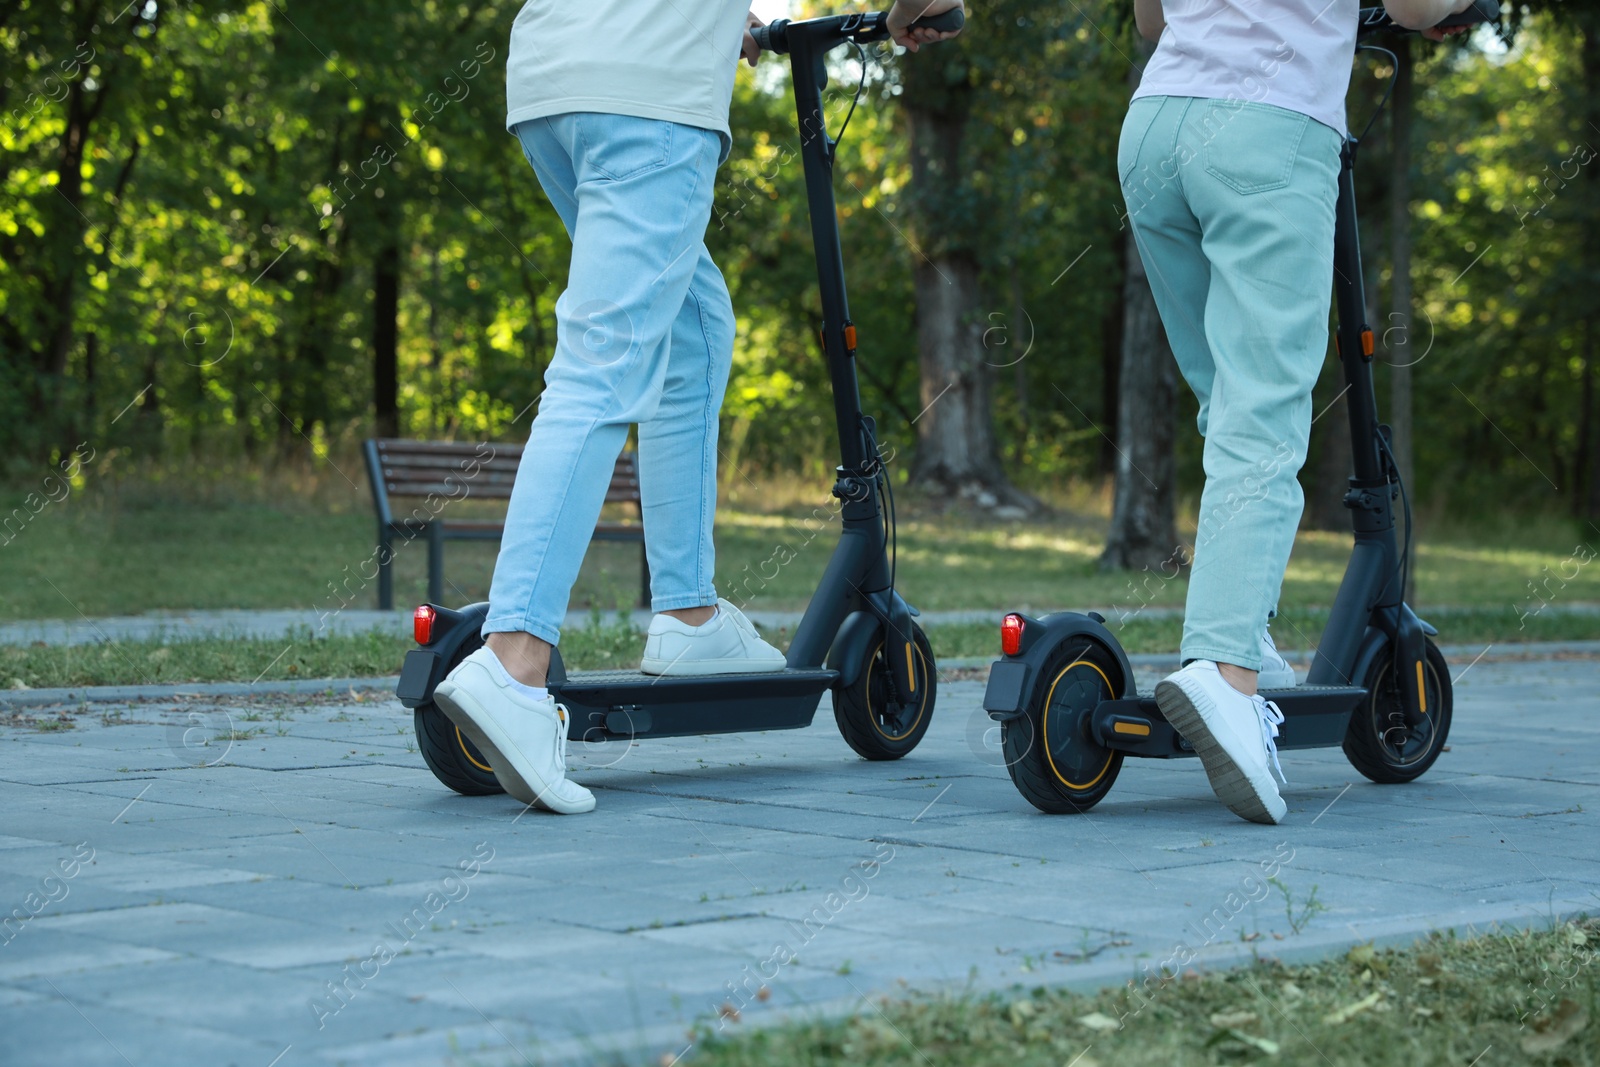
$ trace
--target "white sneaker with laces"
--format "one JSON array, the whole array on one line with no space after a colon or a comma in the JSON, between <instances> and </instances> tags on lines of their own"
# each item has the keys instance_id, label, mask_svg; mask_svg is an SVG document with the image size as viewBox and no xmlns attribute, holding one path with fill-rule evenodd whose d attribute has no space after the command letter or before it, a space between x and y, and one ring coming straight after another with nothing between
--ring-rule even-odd
<instances>
[{"instance_id":1,"label":"white sneaker with laces","mask_svg":"<svg viewBox=\"0 0 1600 1067\"><path fill-rule=\"evenodd\" d=\"M1282 780L1275 742L1283 716L1277 706L1258 695L1246 697L1221 676L1215 661L1195 660L1157 684L1154 698L1170 724L1192 745L1202 761L1215 793L1236 815L1253 822L1273 824L1282 822L1287 810L1271 772L1274 767Z\"/></svg>"},{"instance_id":2,"label":"white sneaker with laces","mask_svg":"<svg viewBox=\"0 0 1600 1067\"><path fill-rule=\"evenodd\" d=\"M1257 685L1261 689L1276 689L1293 688L1297 685L1296 673L1277 649L1269 631L1264 631L1261 638L1261 651L1262 663L1258 673Z\"/></svg>"},{"instance_id":3,"label":"white sneaker with laces","mask_svg":"<svg viewBox=\"0 0 1600 1067\"><path fill-rule=\"evenodd\" d=\"M650 624L640 670L645 674L671 676L699 676L720 674L783 671L787 665L784 654L761 638L755 628L739 609L724 599L719 599L716 614L704 624L694 628L669 615L656 614Z\"/></svg>"},{"instance_id":4,"label":"white sneaker with laces","mask_svg":"<svg viewBox=\"0 0 1600 1067\"><path fill-rule=\"evenodd\" d=\"M539 702L508 687L501 679L494 653L484 646L467 656L435 690L434 702L486 757L505 792L525 804L535 804L562 815L590 812L597 804L590 790L566 778L567 710L549 697Z\"/></svg>"}]
</instances>

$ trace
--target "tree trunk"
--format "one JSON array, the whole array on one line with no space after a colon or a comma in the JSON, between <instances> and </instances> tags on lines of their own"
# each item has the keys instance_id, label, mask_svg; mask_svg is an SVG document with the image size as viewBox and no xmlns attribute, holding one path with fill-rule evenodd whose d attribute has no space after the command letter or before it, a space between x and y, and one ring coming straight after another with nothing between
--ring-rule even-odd
<instances>
[{"instance_id":1,"label":"tree trunk","mask_svg":"<svg viewBox=\"0 0 1600 1067\"><path fill-rule=\"evenodd\" d=\"M906 90L902 96L908 121L911 168L910 199L914 205L913 246L921 409L915 420L917 452L910 477L923 488L950 496L959 496L983 508L1003 508L998 517L1018 517L1044 510L1039 501L1011 485L1000 460L993 424L991 370L982 338L984 320L980 295L977 258L964 234L971 229L961 150L973 92L967 79L947 81L944 68L915 60L905 65Z\"/></svg>"},{"instance_id":2,"label":"tree trunk","mask_svg":"<svg viewBox=\"0 0 1600 1067\"><path fill-rule=\"evenodd\" d=\"M1020 275L1015 258L1009 263L1008 282L1012 307L1010 316L1005 361L1010 363L1016 397L1020 442L1025 445L1030 427L1030 409L1025 361L1034 339L1030 318L1026 312ZM1026 340L1023 333L1026 324Z\"/></svg>"},{"instance_id":3,"label":"tree trunk","mask_svg":"<svg viewBox=\"0 0 1600 1067\"><path fill-rule=\"evenodd\" d=\"M982 319L976 263L964 253L948 253L918 264L914 271L922 410L915 421L918 432L918 447L912 477L923 486L966 498L984 508L1005 504L1027 508L1029 504L1015 500L1001 468L992 422L991 379L982 341Z\"/></svg>"},{"instance_id":4,"label":"tree trunk","mask_svg":"<svg viewBox=\"0 0 1600 1067\"><path fill-rule=\"evenodd\" d=\"M1117 373L1115 472L1113 514L1105 548L1099 561L1102 569L1155 569L1173 558L1178 546L1175 524L1175 469L1174 452L1177 378L1175 361L1130 227L1125 237L1120 358ZM1141 66L1134 65L1128 75L1130 92L1137 87ZM1139 59L1147 60L1154 46L1141 40Z\"/></svg>"},{"instance_id":5,"label":"tree trunk","mask_svg":"<svg viewBox=\"0 0 1600 1067\"><path fill-rule=\"evenodd\" d=\"M1102 422L1100 444L1098 455L1098 473L1101 478L1115 476L1118 458L1115 443L1120 433L1119 405L1121 368L1126 314L1125 295L1127 291L1125 274L1107 287L1114 296L1108 303L1102 322L1102 382L1100 412Z\"/></svg>"},{"instance_id":6,"label":"tree trunk","mask_svg":"<svg viewBox=\"0 0 1600 1067\"><path fill-rule=\"evenodd\" d=\"M1328 530L1349 530L1349 511L1343 505L1343 496L1353 471L1353 457L1349 434L1348 401L1339 362L1329 361L1330 372L1324 375L1328 383L1317 388L1313 392L1314 423L1312 427L1315 459L1302 470L1302 484L1305 502L1302 525L1309 529Z\"/></svg>"},{"instance_id":7,"label":"tree trunk","mask_svg":"<svg viewBox=\"0 0 1600 1067\"><path fill-rule=\"evenodd\" d=\"M1586 467L1586 477L1574 484L1575 511L1589 522L1600 522L1600 429L1595 426L1595 380L1600 371L1596 364L1597 330L1593 300L1581 302L1582 311L1575 330L1582 339L1584 356L1581 423L1585 427L1586 447L1580 455L1579 464ZM1600 13L1591 6L1582 7L1580 61L1584 78L1586 107L1585 123L1590 129L1600 128ZM1592 164L1585 169L1586 198L1590 208L1584 215L1585 237L1582 244L1589 279L1600 275L1600 207L1600 165Z\"/></svg>"},{"instance_id":8,"label":"tree trunk","mask_svg":"<svg viewBox=\"0 0 1600 1067\"><path fill-rule=\"evenodd\" d=\"M1156 569L1173 558L1178 545L1175 523L1175 474L1174 451L1177 377L1175 362L1130 228L1125 239L1124 311L1117 414L1116 472L1113 513L1106 545L1099 562L1102 569Z\"/></svg>"},{"instance_id":9,"label":"tree trunk","mask_svg":"<svg viewBox=\"0 0 1600 1067\"><path fill-rule=\"evenodd\" d=\"M379 437L399 437L398 387L398 310L400 279L400 253L397 239L387 240L377 254L374 269L373 376L376 432Z\"/></svg>"}]
</instances>

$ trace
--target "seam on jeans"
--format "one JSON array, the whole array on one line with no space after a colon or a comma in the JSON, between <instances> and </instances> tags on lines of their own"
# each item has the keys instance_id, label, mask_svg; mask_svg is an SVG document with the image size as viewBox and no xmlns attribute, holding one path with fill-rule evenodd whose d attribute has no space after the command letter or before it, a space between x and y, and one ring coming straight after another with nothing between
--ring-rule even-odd
<instances>
[{"instance_id":1,"label":"seam on jeans","mask_svg":"<svg viewBox=\"0 0 1600 1067\"><path fill-rule=\"evenodd\" d=\"M702 439L709 442L711 425L717 416L711 405L713 364L710 331L707 324L705 303L696 292L692 280L687 296L694 301L707 354L706 371L706 399L701 413L702 424L706 431ZM703 573L703 551L696 554L696 590L707 590L709 594L714 594L714 582ZM706 528L707 495L702 491L700 505L700 522L696 536L703 536ZM702 469L700 473L700 484L704 487L706 457L703 445L701 456ZM714 499L715 483L712 490Z\"/></svg>"},{"instance_id":2,"label":"seam on jeans","mask_svg":"<svg viewBox=\"0 0 1600 1067\"><path fill-rule=\"evenodd\" d=\"M1144 144L1164 107L1165 97L1159 98L1140 98L1147 101L1154 105L1154 112L1146 123L1138 138L1138 143L1132 147L1130 155L1132 163L1127 177L1131 177L1139 168ZM1119 166L1119 186L1126 186L1127 178L1121 175Z\"/></svg>"}]
</instances>

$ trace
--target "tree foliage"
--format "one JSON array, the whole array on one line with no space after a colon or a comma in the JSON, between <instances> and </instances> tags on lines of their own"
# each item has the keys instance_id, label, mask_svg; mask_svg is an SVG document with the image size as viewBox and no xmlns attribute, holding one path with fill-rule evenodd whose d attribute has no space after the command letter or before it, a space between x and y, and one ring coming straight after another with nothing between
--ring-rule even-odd
<instances>
[{"instance_id":1,"label":"tree foliage","mask_svg":"<svg viewBox=\"0 0 1600 1067\"><path fill-rule=\"evenodd\" d=\"M394 424L405 435L520 438L542 384L569 241L503 124L505 42L517 0L307 3L296 0L137 0L126 8L77 0L16 0L0 13L0 457L42 463L89 443L100 455L315 454ZM900 452L911 452L926 391L919 373L915 271L919 255L957 248L970 257L1000 460L1021 484L1103 474L1114 431L1122 281L1121 203L1112 166L1132 51L1125 6L1108 0L1055 7L996 0L977 6L969 39L913 58L867 55L863 94L839 153L836 177L865 405ZM1414 276L1430 352L1416 368L1418 469L1425 495L1507 493L1595 508L1594 312L1600 213L1593 127L1597 74L1594 4L1546 3L1524 13L1509 52L1433 49L1418 70ZM793 114L782 64L770 57L736 83L734 156L720 174L709 241L733 291L741 330L725 416L725 478L777 467L831 468L832 414L816 336L819 314ZM936 87L963 109L956 182L915 190L900 93ZM828 117L838 131L863 71L847 50L835 56ZM1377 166L1362 177L1368 223L1386 216ZM1179 460L1190 485L1198 448L1184 434Z\"/></svg>"}]
</instances>

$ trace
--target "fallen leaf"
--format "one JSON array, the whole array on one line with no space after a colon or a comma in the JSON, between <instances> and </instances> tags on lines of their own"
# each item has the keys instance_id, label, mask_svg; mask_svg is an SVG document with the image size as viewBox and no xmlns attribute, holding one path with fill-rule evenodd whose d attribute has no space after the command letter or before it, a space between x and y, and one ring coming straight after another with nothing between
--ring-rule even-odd
<instances>
[{"instance_id":1,"label":"fallen leaf","mask_svg":"<svg viewBox=\"0 0 1600 1067\"><path fill-rule=\"evenodd\" d=\"M1371 942L1355 945L1347 952L1347 958L1352 964L1362 967L1370 965L1376 957L1376 953Z\"/></svg>"},{"instance_id":2,"label":"fallen leaf","mask_svg":"<svg viewBox=\"0 0 1600 1067\"><path fill-rule=\"evenodd\" d=\"M1121 1029L1122 1025L1120 1021L1097 1011L1078 1019L1079 1023L1085 1027L1094 1031L1104 1033L1110 1033Z\"/></svg>"},{"instance_id":3,"label":"fallen leaf","mask_svg":"<svg viewBox=\"0 0 1600 1067\"><path fill-rule=\"evenodd\" d=\"M1530 1054L1546 1053L1558 1049L1585 1028L1588 1022L1587 1012L1575 1002L1569 999L1563 999L1552 1014L1535 1021L1534 1028L1535 1032L1523 1038L1521 1044L1524 1051Z\"/></svg>"},{"instance_id":4,"label":"fallen leaf","mask_svg":"<svg viewBox=\"0 0 1600 1067\"><path fill-rule=\"evenodd\" d=\"M1383 997L1383 990L1377 990L1358 1001L1325 1016L1323 1021L1328 1024L1337 1025L1346 1022L1376 1005Z\"/></svg>"},{"instance_id":5,"label":"fallen leaf","mask_svg":"<svg viewBox=\"0 0 1600 1067\"><path fill-rule=\"evenodd\" d=\"M1212 1047L1232 1041L1263 1053L1268 1056L1277 1056L1280 1046L1272 1040L1247 1034L1231 1029L1221 1029L1212 1035L1206 1043L1207 1047Z\"/></svg>"},{"instance_id":6,"label":"fallen leaf","mask_svg":"<svg viewBox=\"0 0 1600 1067\"><path fill-rule=\"evenodd\" d=\"M1254 1024L1259 1021L1258 1015L1250 1011L1233 1011L1215 1013L1210 1016L1210 1021L1213 1026L1222 1029L1230 1029Z\"/></svg>"}]
</instances>

